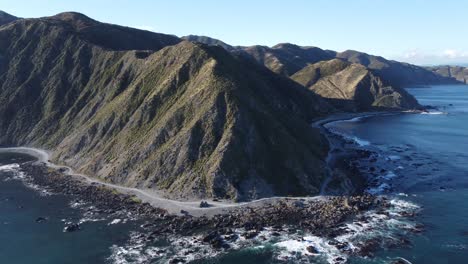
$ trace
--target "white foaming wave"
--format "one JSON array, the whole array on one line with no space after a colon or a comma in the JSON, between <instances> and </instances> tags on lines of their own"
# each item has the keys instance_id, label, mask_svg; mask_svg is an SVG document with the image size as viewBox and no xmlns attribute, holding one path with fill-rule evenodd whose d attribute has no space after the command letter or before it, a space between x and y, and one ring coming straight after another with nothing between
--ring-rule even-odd
<instances>
[{"instance_id":1,"label":"white foaming wave","mask_svg":"<svg viewBox=\"0 0 468 264\"><path fill-rule=\"evenodd\" d=\"M19 164L15 163L11 164L9 164L0 166L0 171L15 172L19 170L20 166Z\"/></svg>"},{"instance_id":2,"label":"white foaming wave","mask_svg":"<svg viewBox=\"0 0 468 264\"><path fill-rule=\"evenodd\" d=\"M145 236L137 232L132 232L128 243L122 246L114 245L111 248L111 256L107 259L115 264L127 264L132 263L136 264L145 263L166 263L175 259L180 259L185 262L189 262L201 259L206 259L215 257L223 252L221 251L213 249L210 244L201 242L203 239L203 235L186 237L174 235L168 238L168 245L159 247L149 245L151 242L145 240ZM248 243L248 248L259 250L263 247L259 243L255 244L256 239L247 240L239 238L236 243L231 243L230 245L233 250L246 248ZM235 230L236 234L241 231Z\"/></svg>"},{"instance_id":3,"label":"white foaming wave","mask_svg":"<svg viewBox=\"0 0 468 264\"><path fill-rule=\"evenodd\" d=\"M328 131L332 133L342 137L347 140L352 141L359 146L361 146L362 147L371 145L371 142L368 141L360 138L356 136L352 136L345 133L340 132L335 129L334 129L327 127Z\"/></svg>"},{"instance_id":4,"label":"white foaming wave","mask_svg":"<svg viewBox=\"0 0 468 264\"><path fill-rule=\"evenodd\" d=\"M123 219L114 219L109 223L107 224L109 225L113 225L121 223L122 223L126 222L121 220Z\"/></svg>"},{"instance_id":5,"label":"white foaming wave","mask_svg":"<svg viewBox=\"0 0 468 264\"><path fill-rule=\"evenodd\" d=\"M11 176L5 178L5 180L10 180L14 179L17 180L21 180L25 179L25 173L20 170L20 165L15 163L13 164L11 164L0 166L0 171L11 173Z\"/></svg>"},{"instance_id":6,"label":"white foaming wave","mask_svg":"<svg viewBox=\"0 0 468 264\"><path fill-rule=\"evenodd\" d=\"M447 112L437 111L431 111L427 112L421 112L421 114L426 115L445 115L449 114Z\"/></svg>"},{"instance_id":7,"label":"white foaming wave","mask_svg":"<svg viewBox=\"0 0 468 264\"><path fill-rule=\"evenodd\" d=\"M114 245L110 248L112 253L108 260L113 263L117 264L138 263L164 263L176 259L180 259L186 262L212 258L224 253L225 251L213 249L209 243L202 242L204 236L192 236L188 237L178 236L173 236L169 238L167 246L155 247L145 240L146 237L136 232L131 235L130 241L127 244L122 246ZM247 239L241 236L247 231L244 229L237 229L233 230L234 234L239 238L234 242L229 242L230 250L243 250L250 251L267 250L273 248L281 250L274 255L279 260L285 260L295 258L295 253L299 252L305 256L323 259L330 263L344 263L346 260L346 255L341 253L337 248L331 245L327 244L327 240L313 235L301 236L294 234L290 234L286 231L281 231L281 236L275 236L271 234L275 231L270 228L266 228L253 238ZM312 246L319 251L319 254L312 254L307 250L307 246Z\"/></svg>"},{"instance_id":8,"label":"white foaming wave","mask_svg":"<svg viewBox=\"0 0 468 264\"><path fill-rule=\"evenodd\" d=\"M230 250L244 250L251 251L275 249L274 256L277 260L298 263L309 263L313 261L320 261L326 263L346 263L350 256L354 256L372 239L383 241L383 245L394 245L399 243L399 232L414 229L415 223L408 221L403 216L403 212L408 213L416 210L420 207L408 201L396 199L389 200L390 206L384 213L372 210L364 213L339 228L341 234L333 239L307 234L296 233L290 234L286 226L283 231L276 231L271 228L267 228L251 239L247 239L241 236L247 231L243 229L233 229L234 234L239 238L234 242L229 242ZM114 264L141 263L165 263L175 259L180 259L186 262L212 258L225 253L226 251L213 249L209 243L203 243L203 235L189 236L185 237L176 235L169 237L164 246L153 246L151 241L147 241L145 233L132 232L128 243L122 246L115 245L111 246L111 256L107 259ZM309 246L313 247L318 253L312 253L307 250ZM335 242L346 244L344 249L339 246ZM273 235L274 232L279 232L281 236ZM117 222L118 218L111 222Z\"/></svg>"},{"instance_id":9,"label":"white foaming wave","mask_svg":"<svg viewBox=\"0 0 468 264\"><path fill-rule=\"evenodd\" d=\"M397 176L393 171L389 171L384 175L382 177L383 179L388 180L392 179L393 178L397 177Z\"/></svg>"},{"instance_id":10,"label":"white foaming wave","mask_svg":"<svg viewBox=\"0 0 468 264\"><path fill-rule=\"evenodd\" d=\"M359 138L355 136L354 136L350 138L360 146L363 147L363 146L367 146L371 144L370 142Z\"/></svg>"},{"instance_id":11,"label":"white foaming wave","mask_svg":"<svg viewBox=\"0 0 468 264\"><path fill-rule=\"evenodd\" d=\"M34 184L33 183L29 181L30 182L24 182L25 186L36 191L41 195L39 196L48 196L53 195L53 193L45 189L38 185Z\"/></svg>"},{"instance_id":12,"label":"white foaming wave","mask_svg":"<svg viewBox=\"0 0 468 264\"><path fill-rule=\"evenodd\" d=\"M383 113L379 114L371 114L359 116L347 119L338 120L329 122L323 125L327 128L335 124L342 123L352 123L361 121L364 119L377 116L387 116L394 115L394 113Z\"/></svg>"},{"instance_id":13,"label":"white foaming wave","mask_svg":"<svg viewBox=\"0 0 468 264\"><path fill-rule=\"evenodd\" d=\"M400 211L408 210L416 210L420 209L420 206L416 204L405 200L399 199L392 199L391 201L390 199L390 204L396 209Z\"/></svg>"},{"instance_id":14,"label":"white foaming wave","mask_svg":"<svg viewBox=\"0 0 468 264\"><path fill-rule=\"evenodd\" d=\"M98 218L94 216L90 215L92 216L85 216L78 221L78 225L79 223L80 225L85 223L92 222L97 222L104 221L107 219L105 218Z\"/></svg>"},{"instance_id":15,"label":"white foaming wave","mask_svg":"<svg viewBox=\"0 0 468 264\"><path fill-rule=\"evenodd\" d=\"M401 156L395 155L391 155L387 157L387 160L392 161L400 160L401 158Z\"/></svg>"},{"instance_id":16,"label":"white foaming wave","mask_svg":"<svg viewBox=\"0 0 468 264\"><path fill-rule=\"evenodd\" d=\"M287 240L279 242L273 245L284 250L276 257L281 260L290 259L292 255L299 253L306 256L322 256L329 263L346 263L347 259L346 255L342 253L334 246L328 243L328 240L317 236L310 235L304 237L299 240L298 239L292 240ZM306 248L310 246L317 250L319 254L314 254L310 253Z\"/></svg>"},{"instance_id":17,"label":"white foaming wave","mask_svg":"<svg viewBox=\"0 0 468 264\"><path fill-rule=\"evenodd\" d=\"M0 171L11 173L12 175L4 179L5 181L14 180L20 180L26 187L36 191L42 196L47 196L52 194L52 193L36 184L34 184L32 178L24 172L21 169L20 165L16 163L5 165L0 166Z\"/></svg>"},{"instance_id":18,"label":"white foaming wave","mask_svg":"<svg viewBox=\"0 0 468 264\"><path fill-rule=\"evenodd\" d=\"M130 235L130 240L127 245L121 246L115 245L111 246L111 256L107 259L115 264L126 264L133 263L137 264L142 263L148 263L152 260L160 256L159 251L157 247L146 247L146 242L142 239L140 234L136 232L132 232Z\"/></svg>"},{"instance_id":19,"label":"white foaming wave","mask_svg":"<svg viewBox=\"0 0 468 264\"><path fill-rule=\"evenodd\" d=\"M463 251L468 249L468 245L466 244L444 244L446 245L442 245L445 247L458 250L463 250Z\"/></svg>"},{"instance_id":20,"label":"white foaming wave","mask_svg":"<svg viewBox=\"0 0 468 264\"><path fill-rule=\"evenodd\" d=\"M367 117L368 116L362 116L360 117L356 117L348 120L342 121L345 122L358 122Z\"/></svg>"},{"instance_id":21,"label":"white foaming wave","mask_svg":"<svg viewBox=\"0 0 468 264\"><path fill-rule=\"evenodd\" d=\"M378 183L375 185L371 186L363 191L369 194L374 195L384 194L389 192L393 189L389 183L394 178L398 177L398 175L393 171L389 171L384 174L378 176L374 179L378 179Z\"/></svg>"},{"instance_id":22,"label":"white foaming wave","mask_svg":"<svg viewBox=\"0 0 468 264\"><path fill-rule=\"evenodd\" d=\"M118 264L141 263L147 263L158 256L157 252L157 248L150 248L143 250L138 246L130 247L120 247L114 244L111 248L112 255L108 259L113 262L111 263Z\"/></svg>"},{"instance_id":23,"label":"white foaming wave","mask_svg":"<svg viewBox=\"0 0 468 264\"><path fill-rule=\"evenodd\" d=\"M293 260L298 262L310 263L310 261L302 257L294 259L298 253L303 256L322 257L327 263L346 263L347 259L351 256L359 255L361 248L366 247L366 241L378 240L383 245L393 245L402 243L399 239L401 232L406 232L415 228L416 224L403 217L403 212L410 213L418 210L419 206L404 200L394 199L390 201L391 208L385 210L384 213L373 210L363 213L362 217L358 217L354 220L343 225L340 229L341 234L333 239L341 244L340 247L344 246L344 250L340 250L337 246L328 239L311 235L307 235L300 239L292 239L281 241L274 245L282 250L278 257L281 260ZM318 252L318 254L312 254L306 250L308 246L314 247Z\"/></svg>"},{"instance_id":24,"label":"white foaming wave","mask_svg":"<svg viewBox=\"0 0 468 264\"><path fill-rule=\"evenodd\" d=\"M78 201L74 200L76 201L71 201L69 204L70 207L76 209L85 207L88 204L83 201Z\"/></svg>"},{"instance_id":25,"label":"white foaming wave","mask_svg":"<svg viewBox=\"0 0 468 264\"><path fill-rule=\"evenodd\" d=\"M402 231L414 229L416 224L401 216L403 212L416 212L420 207L407 201L394 199L390 202L391 206L385 213L370 211L363 214L366 216L367 221L354 221L345 225L349 232L339 236L335 239L341 242L345 242L349 244L349 249L353 252L359 251L360 243L361 242L366 239L379 239L379 241L385 241L389 242L394 241L398 243L398 238L397 234Z\"/></svg>"},{"instance_id":26,"label":"white foaming wave","mask_svg":"<svg viewBox=\"0 0 468 264\"><path fill-rule=\"evenodd\" d=\"M348 140L352 141L357 144L357 145L362 147L367 146L369 146L371 143L368 141L360 138L356 136L352 136L344 133L337 132L335 131L334 133L339 135L343 137Z\"/></svg>"},{"instance_id":27,"label":"white foaming wave","mask_svg":"<svg viewBox=\"0 0 468 264\"><path fill-rule=\"evenodd\" d=\"M358 122L364 119L365 118L372 116L370 115L366 115L364 116L360 116L348 119L340 120L333 121L326 124L326 126L329 125L331 125L339 123L351 123Z\"/></svg>"},{"instance_id":28,"label":"white foaming wave","mask_svg":"<svg viewBox=\"0 0 468 264\"><path fill-rule=\"evenodd\" d=\"M375 187L371 187L366 189L365 192L370 194L373 195L381 194L390 190L391 188L389 184L385 183L381 183L381 184Z\"/></svg>"},{"instance_id":29,"label":"white foaming wave","mask_svg":"<svg viewBox=\"0 0 468 264\"><path fill-rule=\"evenodd\" d=\"M100 214L95 211L96 207L94 206L88 205L90 204L83 201L71 201L69 204L70 207L76 209L80 210L84 213L82 213L82 217L78 222L78 224L81 224L89 222L98 222L108 220L109 215L105 214Z\"/></svg>"}]
</instances>

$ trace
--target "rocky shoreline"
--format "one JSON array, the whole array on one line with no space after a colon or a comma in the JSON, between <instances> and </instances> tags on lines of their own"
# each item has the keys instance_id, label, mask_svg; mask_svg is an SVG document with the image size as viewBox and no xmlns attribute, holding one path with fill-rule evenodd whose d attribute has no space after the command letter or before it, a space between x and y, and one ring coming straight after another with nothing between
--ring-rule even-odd
<instances>
[{"instance_id":1,"label":"rocky shoreline","mask_svg":"<svg viewBox=\"0 0 468 264\"><path fill-rule=\"evenodd\" d=\"M91 204L95 207L96 212L109 214L124 213L142 219L148 219L155 222L170 222L171 224L159 229L159 233L171 233L190 234L198 229L243 228L251 230L260 230L265 227L284 225L298 226L307 231L326 233L326 229L336 226L357 214L371 208L384 207L386 203L385 199L368 195L344 197L340 196L313 200L285 198L267 203L261 206L240 207L225 214L219 214L212 217L194 217L187 213L181 216L169 214L166 210L154 207L147 203L142 202L132 195L120 193L108 187L98 184L87 184L80 180L44 166L30 162L21 165L21 169L31 177L34 184L52 193L58 193L70 196L75 200Z\"/></svg>"},{"instance_id":2,"label":"rocky shoreline","mask_svg":"<svg viewBox=\"0 0 468 264\"><path fill-rule=\"evenodd\" d=\"M358 169L355 165L354 161L366 158L371 154L369 152L364 150L355 148L355 143L338 134L331 131L325 126L328 124L333 122L382 114L382 112L370 112L368 113L343 113L335 115L316 121L313 125L321 130L322 134L327 138L330 146L330 150L327 159L327 164L330 176L324 184L323 184L321 192L323 194L336 195L355 195L362 194L366 187L368 182L368 180Z\"/></svg>"}]
</instances>

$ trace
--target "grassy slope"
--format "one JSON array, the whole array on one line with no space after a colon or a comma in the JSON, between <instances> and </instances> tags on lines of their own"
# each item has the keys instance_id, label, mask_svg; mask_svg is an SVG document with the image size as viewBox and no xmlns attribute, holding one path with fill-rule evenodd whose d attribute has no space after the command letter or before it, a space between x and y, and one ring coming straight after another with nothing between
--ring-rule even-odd
<instances>
[{"instance_id":1,"label":"grassy slope","mask_svg":"<svg viewBox=\"0 0 468 264\"><path fill-rule=\"evenodd\" d=\"M171 196L181 198L214 196L235 199L246 199L277 194L312 194L317 192L324 175L324 162L327 146L318 131L311 128L307 122L331 109L323 100L288 79L280 77L257 65L234 57L220 48L183 42L173 37L100 23L76 13L67 13L49 18L22 20L0 28L0 78L1 88L0 96L1 144L28 145L53 149L54 159L72 166L82 172L97 176L108 181L125 185L166 190ZM111 34L114 42L100 36L101 31Z\"/></svg>"},{"instance_id":2,"label":"grassy slope","mask_svg":"<svg viewBox=\"0 0 468 264\"><path fill-rule=\"evenodd\" d=\"M359 64L352 64L339 59L334 59L329 61L325 61L310 65L293 75L291 78L301 84L307 87L318 94L335 102L337 107L345 108L346 110L359 111L365 111L377 108L394 109L411 109L420 107L416 100L404 90L400 88L391 86L385 83L370 70Z\"/></svg>"}]
</instances>

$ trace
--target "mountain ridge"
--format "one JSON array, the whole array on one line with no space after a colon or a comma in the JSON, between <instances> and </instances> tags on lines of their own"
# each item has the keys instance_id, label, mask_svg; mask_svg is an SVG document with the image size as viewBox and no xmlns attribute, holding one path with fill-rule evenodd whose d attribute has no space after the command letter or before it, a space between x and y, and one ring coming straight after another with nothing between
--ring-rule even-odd
<instances>
[{"instance_id":1,"label":"mountain ridge","mask_svg":"<svg viewBox=\"0 0 468 264\"><path fill-rule=\"evenodd\" d=\"M227 50L228 51L232 51L237 48L235 47L234 47L220 40L206 36L189 35L181 37L181 38L188 41L197 42L212 46L219 46Z\"/></svg>"},{"instance_id":2,"label":"mountain ridge","mask_svg":"<svg viewBox=\"0 0 468 264\"><path fill-rule=\"evenodd\" d=\"M348 50L341 52L320 49L316 47L304 46L304 47L289 43L280 43L270 48L266 46L232 47L235 53L243 54L255 60L275 72L287 76L291 76L308 65L316 63L323 60L330 60L337 58L353 63L357 63L363 65L371 70L381 78L395 87L402 87L433 84L455 84L459 81L435 73L423 67L386 59L380 56L370 55L366 53L352 50ZM203 38L196 41L202 42ZM191 39L195 39L194 35Z\"/></svg>"},{"instance_id":3,"label":"mountain ridge","mask_svg":"<svg viewBox=\"0 0 468 264\"><path fill-rule=\"evenodd\" d=\"M324 97L337 108L346 111L357 111L384 110L410 110L423 109L414 97L401 88L405 84L419 84L407 76L416 76L416 78L438 83L443 77L437 77L433 72L416 66L387 60L382 57L374 56L351 50L340 53L315 47L303 47L289 43L280 43L270 48L265 46L237 47L230 46L231 52L239 56L255 61L276 73L290 78L314 92ZM206 39L198 39L200 43ZM448 78L446 82L454 82ZM198 40L192 36L191 40ZM210 43L217 43L211 39Z\"/></svg>"},{"instance_id":4,"label":"mountain ridge","mask_svg":"<svg viewBox=\"0 0 468 264\"><path fill-rule=\"evenodd\" d=\"M7 13L1 10L0 11L0 26L10 23L19 19L21 19L17 17Z\"/></svg>"},{"instance_id":5,"label":"mountain ridge","mask_svg":"<svg viewBox=\"0 0 468 264\"><path fill-rule=\"evenodd\" d=\"M36 19L23 19L0 28L0 92L1 144L33 146L52 150L52 160L71 166L81 172L111 183L134 187L163 190L169 198L184 199L213 197L237 200L245 200L276 195L297 195L316 194L326 174L325 160L329 146L319 131L310 126L310 120L334 111L323 99L293 81L275 74L258 64L232 55L222 48L188 42L167 35L135 30L99 22L74 14L67 13L52 17ZM109 43L96 36L97 30L111 32L116 40L126 40L129 36L138 37L132 42L120 41ZM89 31L90 22L93 29Z\"/></svg>"}]
</instances>

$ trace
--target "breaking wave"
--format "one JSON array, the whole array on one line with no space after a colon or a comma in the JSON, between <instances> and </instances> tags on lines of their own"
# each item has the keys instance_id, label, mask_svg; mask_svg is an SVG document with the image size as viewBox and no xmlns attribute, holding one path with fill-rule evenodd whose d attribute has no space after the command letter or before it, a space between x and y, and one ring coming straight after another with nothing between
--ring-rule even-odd
<instances>
[{"instance_id":1,"label":"breaking wave","mask_svg":"<svg viewBox=\"0 0 468 264\"><path fill-rule=\"evenodd\" d=\"M26 187L32 189L36 191L42 196L47 196L53 194L48 190L43 188L33 183L33 181L32 177L21 170L21 168L20 164L14 163L12 164L4 165L0 166L0 171L6 172L7 176L2 180L6 181L13 180L18 180L22 182Z\"/></svg>"}]
</instances>

